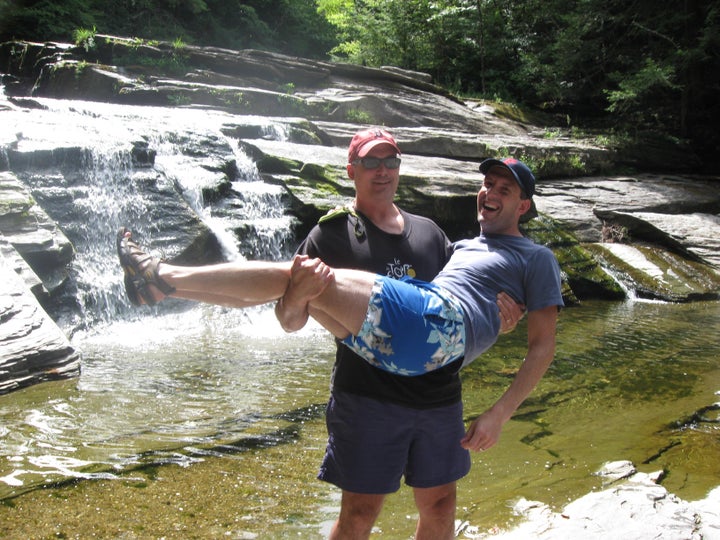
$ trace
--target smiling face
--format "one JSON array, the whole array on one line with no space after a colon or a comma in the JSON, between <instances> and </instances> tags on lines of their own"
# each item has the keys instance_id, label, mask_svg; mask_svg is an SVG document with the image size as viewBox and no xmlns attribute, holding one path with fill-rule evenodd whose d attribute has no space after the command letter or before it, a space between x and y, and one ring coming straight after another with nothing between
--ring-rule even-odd
<instances>
[{"instance_id":1,"label":"smiling face","mask_svg":"<svg viewBox=\"0 0 720 540\"><path fill-rule=\"evenodd\" d=\"M360 163L347 165L348 176L354 181L356 190L356 204L361 211L365 205L392 204L399 184L399 168L389 170L383 162L377 168L371 169L366 168ZM371 149L364 157L370 157L383 159L397 156L395 149L389 144L380 144Z\"/></svg>"},{"instance_id":2,"label":"smiling face","mask_svg":"<svg viewBox=\"0 0 720 540\"><path fill-rule=\"evenodd\" d=\"M503 234L521 236L518 226L520 217L531 208L531 200L523 197L523 192L509 169L499 166L495 166L490 169L485 176L483 184L477 197L478 221L483 232L487 234Z\"/></svg>"}]
</instances>

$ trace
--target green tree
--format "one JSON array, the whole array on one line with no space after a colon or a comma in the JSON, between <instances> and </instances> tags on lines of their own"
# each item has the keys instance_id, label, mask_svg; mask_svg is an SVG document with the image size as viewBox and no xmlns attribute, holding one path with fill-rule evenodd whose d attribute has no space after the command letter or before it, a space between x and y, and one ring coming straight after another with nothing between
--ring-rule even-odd
<instances>
[{"instance_id":1,"label":"green tree","mask_svg":"<svg viewBox=\"0 0 720 540\"><path fill-rule=\"evenodd\" d=\"M48 0L33 1L26 0L13 2L1 2L0 7L0 40L5 41L11 39L38 39L43 41L62 40L70 39L75 29L81 27L92 28L98 14L93 5L92 0L67 0L60 2Z\"/></svg>"},{"instance_id":2,"label":"green tree","mask_svg":"<svg viewBox=\"0 0 720 540\"><path fill-rule=\"evenodd\" d=\"M310 0L117 0L110 2L103 0L19 0L15 2L0 0L0 40L16 39L70 41L76 28L96 28L99 33L141 38L172 41L178 38L187 43L232 48L257 48L316 58L327 58L328 52L335 44L333 27L317 12L315 2Z\"/></svg>"}]
</instances>

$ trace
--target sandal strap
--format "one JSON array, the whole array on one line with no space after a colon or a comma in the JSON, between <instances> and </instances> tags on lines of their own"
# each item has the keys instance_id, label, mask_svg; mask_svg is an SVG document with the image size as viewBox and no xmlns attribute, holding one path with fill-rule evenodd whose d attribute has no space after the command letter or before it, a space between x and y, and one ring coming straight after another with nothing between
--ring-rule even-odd
<instances>
[{"instance_id":1,"label":"sandal strap","mask_svg":"<svg viewBox=\"0 0 720 540\"><path fill-rule=\"evenodd\" d=\"M125 286L128 297L133 304L140 305L140 295L145 303L151 306L157 303L148 286L153 285L166 296L174 293L176 289L163 280L159 275L158 270L159 264L164 261L145 252L127 234L127 229L123 227L119 231L117 237L117 250L121 265L125 274Z\"/></svg>"}]
</instances>

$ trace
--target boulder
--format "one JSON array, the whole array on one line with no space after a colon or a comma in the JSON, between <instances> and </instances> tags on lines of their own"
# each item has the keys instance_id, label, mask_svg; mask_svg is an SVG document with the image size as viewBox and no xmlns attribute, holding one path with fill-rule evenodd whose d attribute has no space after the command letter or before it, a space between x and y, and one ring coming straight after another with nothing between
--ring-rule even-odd
<instances>
[{"instance_id":1,"label":"boulder","mask_svg":"<svg viewBox=\"0 0 720 540\"><path fill-rule=\"evenodd\" d=\"M0 226L6 259L6 265L13 267L39 299L44 299L68 279L67 266L72 261L74 248L56 224L38 204L25 186L15 175L9 172L0 172Z\"/></svg>"},{"instance_id":2,"label":"boulder","mask_svg":"<svg viewBox=\"0 0 720 540\"><path fill-rule=\"evenodd\" d=\"M13 268L6 262L5 255L0 255L0 394L45 381L78 376L80 371L80 353L71 346L66 336L44 310Z\"/></svg>"}]
</instances>

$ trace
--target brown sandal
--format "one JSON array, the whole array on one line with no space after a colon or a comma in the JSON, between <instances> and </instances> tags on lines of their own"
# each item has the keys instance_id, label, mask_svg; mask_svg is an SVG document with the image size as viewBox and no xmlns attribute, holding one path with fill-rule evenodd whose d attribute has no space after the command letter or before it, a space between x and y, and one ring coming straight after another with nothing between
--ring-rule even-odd
<instances>
[{"instance_id":1,"label":"brown sandal","mask_svg":"<svg viewBox=\"0 0 720 540\"><path fill-rule=\"evenodd\" d=\"M160 278L158 274L158 267L162 260L146 253L132 240L130 231L122 226L117 233L116 245L119 259L124 272L124 283L127 295L132 304L138 306L144 303L151 306L157 303L149 286L154 286L166 296L174 293L176 289Z\"/></svg>"}]
</instances>

